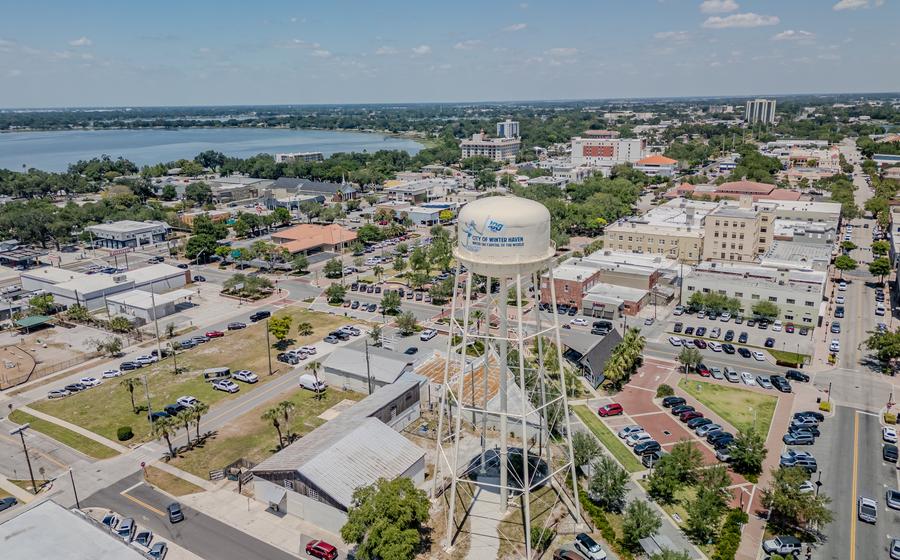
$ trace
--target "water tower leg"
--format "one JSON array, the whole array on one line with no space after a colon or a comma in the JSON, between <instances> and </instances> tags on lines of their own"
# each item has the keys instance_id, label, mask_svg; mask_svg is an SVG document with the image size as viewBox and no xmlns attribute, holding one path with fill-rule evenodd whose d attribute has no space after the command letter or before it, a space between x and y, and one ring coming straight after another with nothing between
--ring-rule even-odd
<instances>
[{"instance_id":1,"label":"water tower leg","mask_svg":"<svg viewBox=\"0 0 900 560\"><path fill-rule=\"evenodd\" d=\"M507 311L507 299L506 295L508 289L506 277L501 277L498 297L500 321L499 345L500 349L498 358L500 371L499 380L500 412L500 451L499 455L500 479L499 483L500 489L500 513L506 513L508 506L508 468L507 461L509 432L507 422L508 406L507 402L508 348L508 339L509 333ZM486 289L490 293L490 285Z\"/></svg>"},{"instance_id":2,"label":"water tower leg","mask_svg":"<svg viewBox=\"0 0 900 560\"><path fill-rule=\"evenodd\" d=\"M521 481L524 516L525 558L531 560L531 530L530 507L531 478L529 474L529 463L528 422L527 423L529 404L528 394L525 382L525 367L524 360L525 354L523 330L521 273L516 275L516 303L517 335L516 340L518 356L519 379L521 402L522 460L523 464L522 469L523 476Z\"/></svg>"}]
</instances>

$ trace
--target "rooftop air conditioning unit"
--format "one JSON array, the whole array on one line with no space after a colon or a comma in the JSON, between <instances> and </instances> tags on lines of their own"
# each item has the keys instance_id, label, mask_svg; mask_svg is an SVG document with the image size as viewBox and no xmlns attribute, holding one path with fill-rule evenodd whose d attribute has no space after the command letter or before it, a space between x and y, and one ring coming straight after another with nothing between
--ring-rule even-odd
<instances>
[{"instance_id":1,"label":"rooftop air conditioning unit","mask_svg":"<svg viewBox=\"0 0 900 560\"><path fill-rule=\"evenodd\" d=\"M113 275L112 278L115 283L122 283L126 281L128 277L124 274L119 274L117 275Z\"/></svg>"}]
</instances>

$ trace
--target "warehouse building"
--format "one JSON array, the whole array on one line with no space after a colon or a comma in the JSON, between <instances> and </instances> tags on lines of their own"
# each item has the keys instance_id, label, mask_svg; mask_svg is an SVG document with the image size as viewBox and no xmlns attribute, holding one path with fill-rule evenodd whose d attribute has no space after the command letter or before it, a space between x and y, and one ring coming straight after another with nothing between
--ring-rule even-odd
<instances>
[{"instance_id":1,"label":"warehouse building","mask_svg":"<svg viewBox=\"0 0 900 560\"><path fill-rule=\"evenodd\" d=\"M378 347L363 348L350 346L343 346L335 349L324 361L321 377L330 385L365 394L398 381L403 375L412 373L414 361L410 356Z\"/></svg>"},{"instance_id":2,"label":"warehouse building","mask_svg":"<svg viewBox=\"0 0 900 560\"><path fill-rule=\"evenodd\" d=\"M165 222L155 221L140 222L132 220L122 220L120 221L90 226L84 228L91 235L93 246L113 249L136 248L146 245L165 241L171 229Z\"/></svg>"},{"instance_id":3,"label":"warehouse building","mask_svg":"<svg viewBox=\"0 0 900 560\"><path fill-rule=\"evenodd\" d=\"M274 512L294 515L338 535L347 519L347 512L352 504L352 495L357 488L371 485L381 478L390 480L406 476L419 486L425 481L425 452L398 432L420 416L419 384L411 379L384 386L321 426L253 468L255 498L268 504Z\"/></svg>"}]
</instances>

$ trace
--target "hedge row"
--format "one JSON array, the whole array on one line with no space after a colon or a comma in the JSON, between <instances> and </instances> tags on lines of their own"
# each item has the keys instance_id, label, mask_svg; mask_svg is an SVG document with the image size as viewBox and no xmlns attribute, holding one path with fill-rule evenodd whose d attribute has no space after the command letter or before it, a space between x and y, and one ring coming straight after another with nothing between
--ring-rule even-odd
<instances>
[{"instance_id":1,"label":"hedge row","mask_svg":"<svg viewBox=\"0 0 900 560\"><path fill-rule=\"evenodd\" d=\"M740 509L731 509L727 515L720 532L719 538L716 544L716 551L712 560L734 560L737 551L740 545L741 537L741 526L749 521L748 515Z\"/></svg>"},{"instance_id":2,"label":"hedge row","mask_svg":"<svg viewBox=\"0 0 900 560\"><path fill-rule=\"evenodd\" d=\"M588 494L585 490L579 490L579 497L583 510L591 519L594 524L600 531L603 538L614 550L621 560L634 560L633 554L623 547L621 545L614 529L610 524L606 517L606 513L598 506L591 501Z\"/></svg>"}]
</instances>

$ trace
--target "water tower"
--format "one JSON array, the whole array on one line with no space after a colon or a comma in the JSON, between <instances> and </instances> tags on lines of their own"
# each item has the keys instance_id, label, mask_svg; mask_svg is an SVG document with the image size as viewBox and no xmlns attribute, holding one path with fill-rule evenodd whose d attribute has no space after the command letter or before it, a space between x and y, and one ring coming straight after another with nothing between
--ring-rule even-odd
<instances>
[{"instance_id":1,"label":"water tower","mask_svg":"<svg viewBox=\"0 0 900 560\"><path fill-rule=\"evenodd\" d=\"M562 353L557 314L549 321L538 312L542 280L547 284L552 301L556 301L552 269L555 248L550 239L550 213L541 203L522 198L506 196L480 199L465 206L458 216L458 242L454 252L457 262L450 318L450 331L441 393L433 496L449 487L447 548L451 547L457 532L455 520L458 491L465 486L498 495L499 514L506 512L511 500L519 500L523 511L526 558L531 558L531 493L549 485L579 524L580 517ZM569 483L572 496L563 496Z\"/></svg>"}]
</instances>

